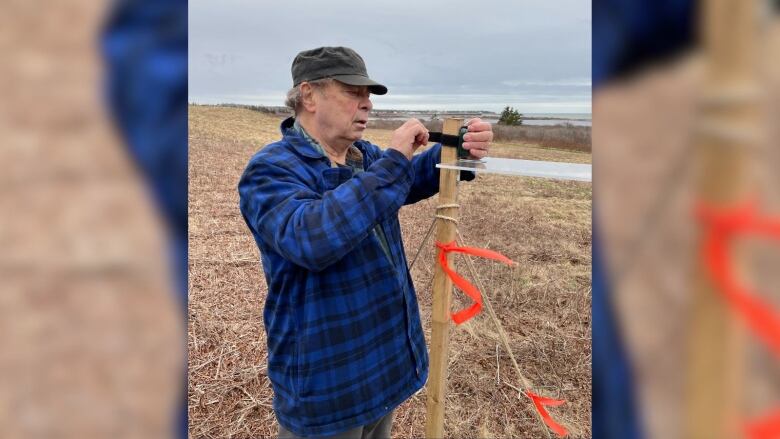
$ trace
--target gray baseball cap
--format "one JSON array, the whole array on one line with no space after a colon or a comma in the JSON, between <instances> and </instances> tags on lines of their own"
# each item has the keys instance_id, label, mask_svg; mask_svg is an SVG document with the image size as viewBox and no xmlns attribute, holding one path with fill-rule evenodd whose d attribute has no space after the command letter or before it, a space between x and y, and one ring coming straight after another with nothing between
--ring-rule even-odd
<instances>
[{"instance_id":1,"label":"gray baseball cap","mask_svg":"<svg viewBox=\"0 0 780 439\"><path fill-rule=\"evenodd\" d=\"M361 56L351 49L346 47L319 47L319 48L303 51L298 54L293 61L291 69L294 87L302 82L326 78L331 78L346 84L360 86L367 86L370 92L379 95L387 94L387 87L372 80L368 76L364 61Z\"/></svg>"}]
</instances>

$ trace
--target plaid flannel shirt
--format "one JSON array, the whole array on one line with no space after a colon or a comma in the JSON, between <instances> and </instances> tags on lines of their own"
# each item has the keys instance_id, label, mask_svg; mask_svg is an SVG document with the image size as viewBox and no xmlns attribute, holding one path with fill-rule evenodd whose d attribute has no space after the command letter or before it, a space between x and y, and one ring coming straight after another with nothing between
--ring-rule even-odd
<instances>
[{"instance_id":1,"label":"plaid flannel shirt","mask_svg":"<svg viewBox=\"0 0 780 439\"><path fill-rule=\"evenodd\" d=\"M344 166L335 162L330 163L332 167L346 166L352 168L354 174L364 171L363 156L360 150L353 144L347 150ZM298 120L294 120L293 128L297 131L313 146L321 153L325 155L324 149L316 140L312 138L300 124ZM378 224L373 228L373 232L377 235L383 250L388 258L392 258L389 252L389 246L381 226Z\"/></svg>"},{"instance_id":2,"label":"plaid flannel shirt","mask_svg":"<svg viewBox=\"0 0 780 439\"><path fill-rule=\"evenodd\" d=\"M241 212L260 250L268 291L263 314L268 346L268 374L274 390L274 409L280 425L300 436L330 435L373 422L391 411L423 386L428 375L428 357L416 297L401 237L398 210L403 206L429 197L438 192L440 144L409 160L396 150L383 151L367 141L354 142L364 157L365 171L355 174L350 168L330 166L330 160L293 128L294 118L289 118L281 124L282 140L266 146L252 157L238 185ZM372 229L380 225L389 243L391 259L387 257ZM468 172L465 179L473 179L474 175Z\"/></svg>"}]
</instances>

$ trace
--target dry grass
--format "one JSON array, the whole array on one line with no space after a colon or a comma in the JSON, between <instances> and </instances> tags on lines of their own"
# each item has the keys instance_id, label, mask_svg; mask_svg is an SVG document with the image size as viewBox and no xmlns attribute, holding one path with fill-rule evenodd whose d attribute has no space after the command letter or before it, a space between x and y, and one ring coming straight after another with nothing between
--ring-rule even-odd
<instances>
[{"instance_id":1,"label":"dry grass","mask_svg":"<svg viewBox=\"0 0 780 439\"><path fill-rule=\"evenodd\" d=\"M266 288L257 248L239 213L236 184L250 156L265 144L278 139L280 118L244 109L190 106L190 212L189 393L191 437L270 437L278 430L271 406L272 393L266 373L266 350L262 311ZM477 181L460 185L461 221L460 229L469 244L499 251L520 263L518 270L479 260L474 260L492 301L523 371L540 393L568 400L565 406L552 409L553 416L569 427L574 438L590 437L591 369L590 309L590 238L591 184L479 174ZM530 417L513 387L518 385L507 354L497 351L497 334L486 315L452 330L445 432L449 438L508 437L534 438L543 437L537 421ZM411 259L431 221L436 197L401 209L400 216L407 253ZM425 389L397 408L392 435L398 439L424 436ZM426 338L430 337L431 284L434 254L432 245L427 245L412 272L419 298ZM498 143L493 148L498 156L590 163L589 154L523 145ZM366 138L380 145L390 140L390 131L368 129ZM461 292L454 293L455 306L465 306ZM467 269L462 261L455 266L463 273Z\"/></svg>"},{"instance_id":2,"label":"dry grass","mask_svg":"<svg viewBox=\"0 0 780 439\"><path fill-rule=\"evenodd\" d=\"M519 126L512 126L498 125L494 127L495 138L499 141L520 141L540 143L550 147L591 153L591 127L587 126L578 126L567 124L563 125L547 126L537 126L533 125Z\"/></svg>"}]
</instances>

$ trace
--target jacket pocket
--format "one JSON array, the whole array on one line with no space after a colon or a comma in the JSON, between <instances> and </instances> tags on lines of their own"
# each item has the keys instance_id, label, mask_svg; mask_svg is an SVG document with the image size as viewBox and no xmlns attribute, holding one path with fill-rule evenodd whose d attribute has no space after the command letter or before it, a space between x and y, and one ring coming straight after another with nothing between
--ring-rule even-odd
<instances>
[{"instance_id":1,"label":"jacket pocket","mask_svg":"<svg viewBox=\"0 0 780 439\"><path fill-rule=\"evenodd\" d=\"M323 193L336 188L351 178L353 174L352 170L348 168L329 168L322 171L319 183L320 189Z\"/></svg>"}]
</instances>

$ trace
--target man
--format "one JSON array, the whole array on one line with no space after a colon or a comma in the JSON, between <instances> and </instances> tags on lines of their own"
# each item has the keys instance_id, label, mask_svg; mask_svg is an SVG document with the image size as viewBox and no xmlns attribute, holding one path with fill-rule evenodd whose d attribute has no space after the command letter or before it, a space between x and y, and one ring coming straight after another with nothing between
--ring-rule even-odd
<instances>
[{"instance_id":1,"label":"man","mask_svg":"<svg viewBox=\"0 0 780 439\"><path fill-rule=\"evenodd\" d=\"M282 140L263 147L250 161L238 185L242 214L260 250L268 288L264 317L268 346L268 373L275 394L274 407L282 438L335 436L349 438L390 437L393 409L420 389L427 379L428 359L414 288L407 266L397 214L401 207L429 197L438 192L440 144L414 157L415 149L428 143L428 130L414 118L395 130L386 151L362 139L372 105L369 93L386 94L387 88L369 78L362 57L345 47L323 47L298 53L292 65L293 87L286 102L296 113L281 124ZM464 144L474 158L486 157L492 136L491 125L476 119L470 121Z\"/></svg>"}]
</instances>

